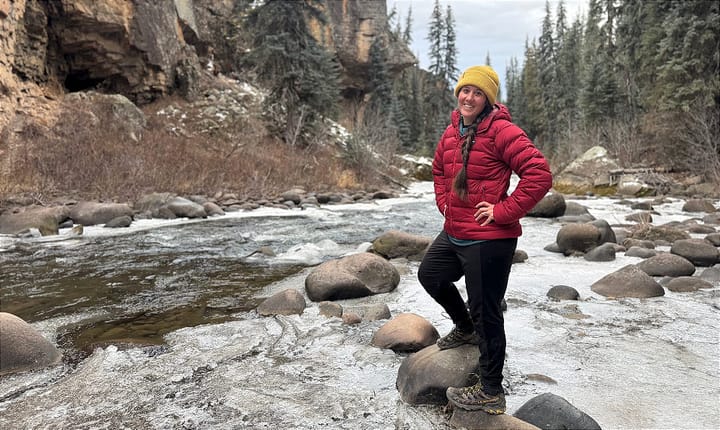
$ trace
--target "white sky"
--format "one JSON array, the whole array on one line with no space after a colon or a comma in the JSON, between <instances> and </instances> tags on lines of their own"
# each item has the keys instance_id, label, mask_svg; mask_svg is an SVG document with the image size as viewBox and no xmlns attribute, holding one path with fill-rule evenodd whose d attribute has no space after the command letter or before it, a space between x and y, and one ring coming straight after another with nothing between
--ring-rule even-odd
<instances>
[{"instance_id":1,"label":"white sky","mask_svg":"<svg viewBox=\"0 0 720 430\"><path fill-rule=\"evenodd\" d=\"M542 22L545 16L545 0L439 0L444 17L448 4L451 8L456 26L456 46L458 51L457 66L460 72L473 65L485 64L485 57L489 54L492 67L497 71L500 77L502 94L506 94L505 81L505 70L512 57L517 58L519 66L523 64L526 40L538 39L542 28ZM429 67L428 50L428 27L435 0L386 0L388 12L396 5L401 25L404 27L408 9L412 5L412 20L413 38L411 49L420 61L420 66L425 69ZM580 13L586 13L588 0L564 0L568 25L572 24ZM549 0L553 25L557 12L558 0Z\"/></svg>"}]
</instances>

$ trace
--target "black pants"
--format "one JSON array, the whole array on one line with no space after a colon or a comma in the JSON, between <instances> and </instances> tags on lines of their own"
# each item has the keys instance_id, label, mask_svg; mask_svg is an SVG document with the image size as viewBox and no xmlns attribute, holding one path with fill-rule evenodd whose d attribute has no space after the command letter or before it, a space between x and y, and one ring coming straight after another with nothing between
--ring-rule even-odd
<instances>
[{"instance_id":1,"label":"black pants","mask_svg":"<svg viewBox=\"0 0 720 430\"><path fill-rule=\"evenodd\" d=\"M480 352L479 367L481 380L486 391L492 394L502 391L503 370L506 346L506 341L501 303L506 291L513 257L517 244L517 239L491 240L468 246L456 246L449 241L447 234L443 230L434 241L428 250L419 268L418 277L421 284L434 300L443 307L455 324L461 327L467 327L471 321L480 338ZM457 281L464 275L468 298L468 308L453 282Z\"/></svg>"}]
</instances>

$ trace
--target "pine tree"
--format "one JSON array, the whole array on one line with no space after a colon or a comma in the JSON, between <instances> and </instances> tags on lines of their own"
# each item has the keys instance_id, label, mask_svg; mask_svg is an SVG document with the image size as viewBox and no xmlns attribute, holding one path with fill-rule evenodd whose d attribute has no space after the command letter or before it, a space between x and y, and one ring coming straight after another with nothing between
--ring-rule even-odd
<instances>
[{"instance_id":1,"label":"pine tree","mask_svg":"<svg viewBox=\"0 0 720 430\"><path fill-rule=\"evenodd\" d=\"M370 69L369 78L371 90L370 104L370 108L374 110L382 117L389 117L393 102L392 89L392 81L390 77L387 55L385 45L380 37L376 37L371 46L370 51Z\"/></svg>"},{"instance_id":2,"label":"pine tree","mask_svg":"<svg viewBox=\"0 0 720 430\"><path fill-rule=\"evenodd\" d=\"M654 95L654 100L660 110L680 110L687 111L691 109L717 107L720 103L720 55L719 51L720 41L720 3L702 0L688 0L680 2L673 2L670 10L663 23L665 33L660 43L660 49L657 55L658 72L656 84L658 88Z\"/></svg>"},{"instance_id":3,"label":"pine tree","mask_svg":"<svg viewBox=\"0 0 720 430\"><path fill-rule=\"evenodd\" d=\"M538 76L538 83L540 91L540 97L538 101L541 107L540 114L539 128L537 131L539 138L544 139L547 143L545 150L551 152L555 150L550 143L555 142L554 129L557 119L559 103L557 99L560 92L556 86L557 82L555 62L555 44L553 34L553 26L549 1L546 0L545 9L545 16L543 21L541 34L539 40L539 49L537 58Z\"/></svg>"},{"instance_id":4,"label":"pine tree","mask_svg":"<svg viewBox=\"0 0 720 430\"><path fill-rule=\"evenodd\" d=\"M582 42L582 25L579 16L570 28L567 27L564 2L560 0L557 13L555 37L556 56L557 108L558 127L557 132L564 133L575 128L579 115L577 100L579 96L580 65Z\"/></svg>"},{"instance_id":5,"label":"pine tree","mask_svg":"<svg viewBox=\"0 0 720 430\"><path fill-rule=\"evenodd\" d=\"M455 23L451 7L449 4L446 9L445 22L445 31L443 43L444 45L443 78L448 84L456 80L458 75L457 60L457 51L456 44Z\"/></svg>"},{"instance_id":6,"label":"pine tree","mask_svg":"<svg viewBox=\"0 0 720 430\"><path fill-rule=\"evenodd\" d=\"M542 141L538 139L544 117L541 88L539 87L537 49L534 40L532 44L526 42L524 66L522 76L522 86L526 108L526 114L523 118L523 128L531 139L536 140L536 144L543 150L545 149Z\"/></svg>"},{"instance_id":7,"label":"pine tree","mask_svg":"<svg viewBox=\"0 0 720 430\"><path fill-rule=\"evenodd\" d=\"M517 125L524 129L526 128L524 122L527 115L526 108L527 104L525 100L522 84L522 77L517 58L513 57L509 60L509 65L506 71L506 88L507 96L506 105L511 113L514 121Z\"/></svg>"},{"instance_id":8,"label":"pine tree","mask_svg":"<svg viewBox=\"0 0 720 430\"><path fill-rule=\"evenodd\" d=\"M405 21L405 27L402 35L402 39L405 44L409 46L412 42L412 26L413 22L412 13L412 5L408 6L408 10Z\"/></svg>"},{"instance_id":9,"label":"pine tree","mask_svg":"<svg viewBox=\"0 0 720 430\"><path fill-rule=\"evenodd\" d=\"M580 99L584 124L589 125L599 124L606 114L607 104L602 90L604 77L603 68L603 61L607 61L604 55L604 39L600 26L603 18L601 5L598 0L590 0L588 14L585 27L583 61L581 98Z\"/></svg>"},{"instance_id":10,"label":"pine tree","mask_svg":"<svg viewBox=\"0 0 720 430\"><path fill-rule=\"evenodd\" d=\"M267 0L248 15L249 24L254 31L253 50L248 57L261 81L270 89L268 116L270 126L287 144L309 143L322 123L322 115L331 116L336 113L339 96L339 67L332 57L315 40L309 30L306 19L311 18L325 23L325 18L319 6L319 0L305 0L289 2L282 0Z\"/></svg>"},{"instance_id":11,"label":"pine tree","mask_svg":"<svg viewBox=\"0 0 720 430\"><path fill-rule=\"evenodd\" d=\"M444 45L443 41L445 35L444 22L439 2L439 0L435 0L434 6L431 17L427 39L430 43L429 50L429 56L430 62L429 71L438 77L443 77L444 61L443 49Z\"/></svg>"}]
</instances>

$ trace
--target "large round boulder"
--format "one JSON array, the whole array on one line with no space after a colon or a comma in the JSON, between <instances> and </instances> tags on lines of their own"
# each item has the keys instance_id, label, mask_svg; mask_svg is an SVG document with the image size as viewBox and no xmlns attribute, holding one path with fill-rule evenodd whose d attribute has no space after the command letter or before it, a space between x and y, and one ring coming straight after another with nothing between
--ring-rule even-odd
<instances>
[{"instance_id":1,"label":"large round boulder","mask_svg":"<svg viewBox=\"0 0 720 430\"><path fill-rule=\"evenodd\" d=\"M124 216L133 217L133 210L128 204L120 203L105 203L84 201L72 206L70 210L70 217L75 223L87 226L105 224L116 218Z\"/></svg>"},{"instance_id":2,"label":"large round boulder","mask_svg":"<svg viewBox=\"0 0 720 430\"><path fill-rule=\"evenodd\" d=\"M566 203L562 194L556 193L550 193L538 202L533 209L530 210L527 214L528 217L554 218L564 216L566 209Z\"/></svg>"},{"instance_id":3,"label":"large round boulder","mask_svg":"<svg viewBox=\"0 0 720 430\"><path fill-rule=\"evenodd\" d=\"M59 231L59 224L68 219L69 210L64 206L59 207L32 207L15 213L11 212L7 212L0 215L0 234L18 234L26 230L33 228L37 229L42 236L57 235Z\"/></svg>"},{"instance_id":4,"label":"large round boulder","mask_svg":"<svg viewBox=\"0 0 720 430\"><path fill-rule=\"evenodd\" d=\"M713 204L711 200L707 199L690 199L685 202L682 208L683 211L688 212L700 212L713 213L718 211Z\"/></svg>"},{"instance_id":5,"label":"large round boulder","mask_svg":"<svg viewBox=\"0 0 720 430\"><path fill-rule=\"evenodd\" d=\"M412 260L421 260L429 246L433 242L431 238L395 230L391 230L376 238L372 243L372 248L374 252L388 259L403 257Z\"/></svg>"},{"instance_id":6,"label":"large round boulder","mask_svg":"<svg viewBox=\"0 0 720 430\"><path fill-rule=\"evenodd\" d=\"M601 243L602 233L599 228L592 224L586 223L573 223L562 226L556 236L556 242L561 252L566 255L570 255L576 253L584 253L596 247Z\"/></svg>"},{"instance_id":7,"label":"large round boulder","mask_svg":"<svg viewBox=\"0 0 720 430\"><path fill-rule=\"evenodd\" d=\"M396 383L401 399L408 404L430 404L443 405L447 404L446 389L451 386L460 387L477 381L476 373L479 357L479 350L477 346L467 344L456 348L441 350L435 345L429 346L405 358L399 368Z\"/></svg>"},{"instance_id":8,"label":"large round boulder","mask_svg":"<svg viewBox=\"0 0 720 430\"><path fill-rule=\"evenodd\" d=\"M532 424L542 429L574 429L597 430L601 429L600 425L591 417L571 404L565 399L557 395L550 393L545 393L532 398L524 404L513 414L515 417Z\"/></svg>"},{"instance_id":9,"label":"large round boulder","mask_svg":"<svg viewBox=\"0 0 720 430\"><path fill-rule=\"evenodd\" d=\"M56 364L61 360L61 354L55 346L24 320L10 313L0 312L0 375L41 368Z\"/></svg>"},{"instance_id":10,"label":"large round boulder","mask_svg":"<svg viewBox=\"0 0 720 430\"><path fill-rule=\"evenodd\" d=\"M295 289L287 289L277 293L266 299L258 306L257 311L261 316L278 315L290 315L294 314L301 315L306 307L305 297L300 292Z\"/></svg>"},{"instance_id":11,"label":"large round boulder","mask_svg":"<svg viewBox=\"0 0 720 430\"><path fill-rule=\"evenodd\" d=\"M524 421L511 415L506 414L492 415L481 410L471 411L458 408L454 408L453 413L449 421L450 425L454 428L469 430L505 430L509 429L516 430L539 430L540 428L530 423Z\"/></svg>"},{"instance_id":12,"label":"large round boulder","mask_svg":"<svg viewBox=\"0 0 720 430\"><path fill-rule=\"evenodd\" d=\"M664 252L651 257L636 264L636 266L642 270L650 276L669 276L673 277L682 276L689 276L693 274L696 269L692 262L681 256Z\"/></svg>"},{"instance_id":13,"label":"large round boulder","mask_svg":"<svg viewBox=\"0 0 720 430\"><path fill-rule=\"evenodd\" d=\"M635 265L629 265L605 276L591 285L591 290L596 293L606 297L617 298L631 297L634 298L644 298L660 296L664 295L664 288L651 277Z\"/></svg>"},{"instance_id":14,"label":"large round boulder","mask_svg":"<svg viewBox=\"0 0 720 430\"><path fill-rule=\"evenodd\" d=\"M376 294L389 292L395 289L401 280L398 270L389 262L380 256L369 252L364 252L325 262L316 267L305 279L305 286L308 297L313 301L317 302L325 300L337 300L364 297Z\"/></svg>"},{"instance_id":15,"label":"large round boulder","mask_svg":"<svg viewBox=\"0 0 720 430\"><path fill-rule=\"evenodd\" d=\"M709 267L720 262L720 250L711 243L703 239L690 239L676 240L671 247L670 252L674 254L679 255L687 259L696 266L705 267Z\"/></svg>"},{"instance_id":16,"label":"large round boulder","mask_svg":"<svg viewBox=\"0 0 720 430\"><path fill-rule=\"evenodd\" d=\"M698 277L694 276L681 276L676 278L671 279L665 286L668 290L675 292L692 292L697 291L700 289L709 289L713 288L713 284Z\"/></svg>"},{"instance_id":17,"label":"large round boulder","mask_svg":"<svg viewBox=\"0 0 720 430\"><path fill-rule=\"evenodd\" d=\"M438 340L439 334L432 324L424 318L418 315L411 313L402 313L384 324L374 335L371 341L372 345L380 348L391 349L396 352L414 352L433 344Z\"/></svg>"}]
</instances>

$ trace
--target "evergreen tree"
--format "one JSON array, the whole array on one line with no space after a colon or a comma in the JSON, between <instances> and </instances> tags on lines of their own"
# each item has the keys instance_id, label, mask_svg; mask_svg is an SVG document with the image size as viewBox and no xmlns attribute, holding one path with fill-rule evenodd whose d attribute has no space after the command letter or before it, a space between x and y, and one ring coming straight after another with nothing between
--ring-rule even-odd
<instances>
[{"instance_id":1,"label":"evergreen tree","mask_svg":"<svg viewBox=\"0 0 720 430\"><path fill-rule=\"evenodd\" d=\"M660 43L660 48L657 54L658 73L656 83L657 89L652 96L660 110L678 110L689 111L690 109L718 107L720 103L720 50L720 3L702 0L673 1L670 10L663 23L665 33Z\"/></svg>"},{"instance_id":2,"label":"evergreen tree","mask_svg":"<svg viewBox=\"0 0 720 430\"><path fill-rule=\"evenodd\" d=\"M450 84L450 82L456 81L458 75L457 60L457 52L456 43L455 24L451 7L449 4L446 10L445 20L444 49L443 76L444 80Z\"/></svg>"},{"instance_id":3,"label":"evergreen tree","mask_svg":"<svg viewBox=\"0 0 720 430\"><path fill-rule=\"evenodd\" d=\"M522 76L522 86L526 108L522 123L524 126L523 128L531 139L536 140L536 144L543 150L545 150L542 140L538 139L544 117L542 95L539 83L538 70L537 49L534 40L532 44L526 43L524 66Z\"/></svg>"},{"instance_id":4,"label":"evergreen tree","mask_svg":"<svg viewBox=\"0 0 720 430\"><path fill-rule=\"evenodd\" d=\"M560 0L557 13L555 37L556 58L555 62L556 66L555 71L556 79L557 119L558 133L563 133L567 130L573 130L579 117L577 102L579 95L579 82L580 78L579 71L581 55L582 37L582 25L578 16L571 28L567 27L564 2Z\"/></svg>"},{"instance_id":5,"label":"evergreen tree","mask_svg":"<svg viewBox=\"0 0 720 430\"><path fill-rule=\"evenodd\" d=\"M402 35L402 39L405 44L409 46L412 42L412 26L413 22L412 13L412 5L408 6L408 10L405 21L405 27Z\"/></svg>"},{"instance_id":6,"label":"evergreen tree","mask_svg":"<svg viewBox=\"0 0 720 430\"><path fill-rule=\"evenodd\" d=\"M488 50L488 52L486 52L485 65L492 67L490 55ZM498 85L498 92L496 96L496 101L499 102L502 100L502 93L500 85Z\"/></svg>"},{"instance_id":7,"label":"evergreen tree","mask_svg":"<svg viewBox=\"0 0 720 430\"><path fill-rule=\"evenodd\" d=\"M539 40L539 49L537 59L538 84L540 92L540 96L538 102L540 106L540 119L537 132L540 138L545 140L546 143L545 150L551 152L555 149L550 144L556 140L554 135L558 111L558 99L560 91L557 80L555 62L555 47L553 33L553 26L549 1L546 0L545 7L545 17L543 21L541 34Z\"/></svg>"},{"instance_id":8,"label":"evergreen tree","mask_svg":"<svg viewBox=\"0 0 720 430\"><path fill-rule=\"evenodd\" d=\"M369 54L370 56L370 71L369 76L371 92L370 103L370 108L374 110L381 116L389 118L393 102L392 91L392 81L390 77L387 56L384 43L380 37L376 37L371 46Z\"/></svg>"},{"instance_id":9,"label":"evergreen tree","mask_svg":"<svg viewBox=\"0 0 720 430\"><path fill-rule=\"evenodd\" d=\"M517 58L513 57L509 60L509 65L506 71L506 90L507 94L506 105L511 113L514 121L519 126L524 129L526 128L524 122L527 115L526 107L527 105L524 95L522 83L522 77Z\"/></svg>"},{"instance_id":10,"label":"evergreen tree","mask_svg":"<svg viewBox=\"0 0 720 430\"><path fill-rule=\"evenodd\" d=\"M444 22L439 2L439 0L435 0L434 7L431 15L428 35L427 38L430 44L429 49L429 56L430 62L429 71L438 77L443 77L444 61L443 49L444 45L443 41L445 35Z\"/></svg>"},{"instance_id":11,"label":"evergreen tree","mask_svg":"<svg viewBox=\"0 0 720 430\"><path fill-rule=\"evenodd\" d=\"M321 9L319 0L305 0L289 2L282 0L267 0L248 15L249 23L254 32L253 50L248 57L258 77L270 90L268 116L270 126L287 144L310 143L322 122L322 116L331 116L336 113L339 96L339 67L332 57L315 40L310 32L306 19L314 19L324 23L325 17Z\"/></svg>"},{"instance_id":12,"label":"evergreen tree","mask_svg":"<svg viewBox=\"0 0 720 430\"><path fill-rule=\"evenodd\" d=\"M603 68L603 63L606 59L603 54L604 40L600 26L603 18L602 7L598 0L590 0L588 13L585 27L583 61L581 96L580 100L584 123L589 126L599 124L606 114L607 104L602 90L604 77Z\"/></svg>"}]
</instances>

